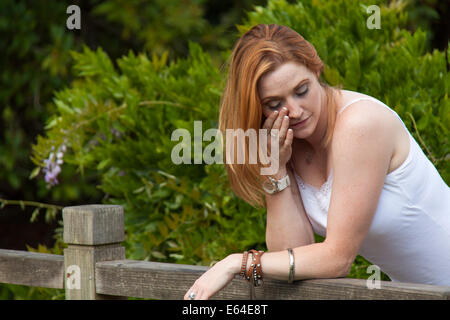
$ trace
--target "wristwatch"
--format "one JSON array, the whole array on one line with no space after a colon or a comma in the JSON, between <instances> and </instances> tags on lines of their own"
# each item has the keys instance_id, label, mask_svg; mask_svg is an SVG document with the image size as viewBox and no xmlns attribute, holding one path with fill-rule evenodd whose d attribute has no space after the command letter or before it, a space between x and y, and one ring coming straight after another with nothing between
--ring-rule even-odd
<instances>
[{"instance_id":1,"label":"wristwatch","mask_svg":"<svg viewBox=\"0 0 450 320\"><path fill-rule=\"evenodd\" d=\"M269 181L265 182L262 187L269 194L274 194L279 192L283 190L290 185L290 181L288 173L286 176L279 180L277 180L271 177L269 177Z\"/></svg>"}]
</instances>

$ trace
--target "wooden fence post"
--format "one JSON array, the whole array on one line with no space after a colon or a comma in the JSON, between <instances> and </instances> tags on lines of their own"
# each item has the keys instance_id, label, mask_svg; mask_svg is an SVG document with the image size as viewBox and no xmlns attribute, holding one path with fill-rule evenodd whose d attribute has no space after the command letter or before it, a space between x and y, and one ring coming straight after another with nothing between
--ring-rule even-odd
<instances>
[{"instance_id":1,"label":"wooden fence post","mask_svg":"<svg viewBox=\"0 0 450 320\"><path fill-rule=\"evenodd\" d=\"M116 297L97 294L95 286L95 263L102 261L121 260L125 259L125 248L120 245L120 242L125 240L124 227L124 217L123 208L118 205L95 205L89 205L66 207L63 210L64 236L64 242L68 244L68 248L64 250L64 268L65 292L67 300L77 300L114 299Z\"/></svg>"}]
</instances>

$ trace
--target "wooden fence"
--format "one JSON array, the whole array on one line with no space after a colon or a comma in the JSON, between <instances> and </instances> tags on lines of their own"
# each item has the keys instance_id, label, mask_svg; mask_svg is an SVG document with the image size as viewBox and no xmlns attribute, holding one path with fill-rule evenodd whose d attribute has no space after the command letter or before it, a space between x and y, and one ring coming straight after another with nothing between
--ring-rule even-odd
<instances>
[{"instance_id":1,"label":"wooden fence","mask_svg":"<svg viewBox=\"0 0 450 320\"><path fill-rule=\"evenodd\" d=\"M59 255L0 249L0 283L5 283L50 288L65 289L65 297L70 300L87 299L125 299L129 297L160 299L182 299L185 293L199 276L206 271L209 267L178 264L138 261L125 259L125 249L119 244L125 239L123 207L114 205L86 205L63 208L64 240L68 245L63 256ZM364 279L339 278L295 281L292 285L282 281L266 279L263 286L256 288L256 299L362 299L429 299L450 300L450 287L397 282L381 281L381 288L369 289ZM211 298L215 299L249 299L249 288L247 282L236 276L227 287Z\"/></svg>"}]
</instances>

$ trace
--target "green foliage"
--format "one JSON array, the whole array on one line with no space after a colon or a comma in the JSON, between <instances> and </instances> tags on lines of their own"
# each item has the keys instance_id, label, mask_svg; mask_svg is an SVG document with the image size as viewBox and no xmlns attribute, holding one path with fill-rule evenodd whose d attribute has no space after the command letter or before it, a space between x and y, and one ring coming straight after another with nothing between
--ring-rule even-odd
<instances>
[{"instance_id":1,"label":"green foliage","mask_svg":"<svg viewBox=\"0 0 450 320\"><path fill-rule=\"evenodd\" d=\"M0 300L64 300L65 295L64 290L60 289L53 289L37 287L33 287L20 285L4 284L0 284Z\"/></svg>"},{"instance_id":2,"label":"green foliage","mask_svg":"<svg viewBox=\"0 0 450 320\"><path fill-rule=\"evenodd\" d=\"M0 47L2 54L0 61L0 136L0 193L2 199L23 199L27 203L36 202L57 203L66 205L99 202L103 194L95 187L99 182L95 169L84 168L80 174L72 164L65 162L58 178L61 183L55 188L48 189L40 170L33 170L33 164L30 160L30 145L36 142L36 136L51 128L59 120L53 114L70 110L61 102L49 104L54 91L58 91L73 80L69 71L73 62L70 50L81 51L83 43L92 48L100 47L115 59L130 50L137 51L145 50L150 55L167 50L165 57L186 56L188 39L197 41L214 53L231 46L232 36L228 31L254 0L236 0L227 2L226 6L212 0L190 1L175 0L165 1L131 1L111 0L106 2L96 0L78 2L82 12L82 31L71 31L66 28L66 8L74 2L69 0L48 1L2 0L0 4ZM19 201L1 201L0 208L11 213L23 214L21 207L14 205ZM31 217L30 223L44 212L47 223L55 216L52 211L39 209L38 205ZM223 60L219 54L214 54L215 62ZM0 296L3 291L0 284ZM255 2L262 4L263 0Z\"/></svg>"},{"instance_id":3,"label":"green foliage","mask_svg":"<svg viewBox=\"0 0 450 320\"><path fill-rule=\"evenodd\" d=\"M56 148L64 142L70 150L65 157L65 161L78 167L81 174L87 169L97 173L100 182L98 187L105 195L105 202L124 206L125 218L127 258L206 265L223 258L228 254L250 248L265 249L265 212L253 208L234 196L230 189L223 165L174 165L171 159L171 150L179 141L171 141L171 133L178 128L186 128L193 136L193 120L202 120L203 132L209 128L217 128L220 97L224 84L224 76L197 43L189 42L189 57L167 63L164 53L150 57L144 53L136 55L131 52L114 63L100 47L95 51L87 48L72 54L76 79L69 88L56 92L54 101L55 112L48 122L45 137L39 137L33 148L33 162L39 167L48 155L52 145ZM311 0L292 4L285 1L270 1L267 7L258 7L248 15L247 21L238 27L241 34L257 23L275 23L290 26L315 45L326 66L324 77L331 85L342 84L344 88L365 93L376 97L398 112L438 169L447 184L450 177L448 131L450 114L447 89L449 81L444 53L438 51L428 52L424 32L419 29L412 35L404 29L407 18L400 5L387 6L378 1L365 2L361 4L346 0L321 3ZM365 6L377 3L381 9L381 30L367 30ZM358 256L350 276L366 278L370 276L361 271L368 262Z\"/></svg>"},{"instance_id":4,"label":"green foliage","mask_svg":"<svg viewBox=\"0 0 450 320\"><path fill-rule=\"evenodd\" d=\"M0 284L0 300L65 300L65 293L64 289L53 289L47 288L26 286L22 285L4 284ZM39 244L37 248L33 248L29 246L27 246L28 251L34 252L63 255L63 248L67 246L62 242L62 222L60 222L60 228L57 229L58 240L53 248L47 248L46 246Z\"/></svg>"},{"instance_id":5,"label":"green foliage","mask_svg":"<svg viewBox=\"0 0 450 320\"><path fill-rule=\"evenodd\" d=\"M297 31L315 46L319 55L326 64L324 75L325 80L332 85L342 84L345 89L364 93L376 97L392 108L399 114L447 183L450 179L449 145L450 107L448 96L448 87L450 78L446 69L445 53L437 50L427 51L429 45L426 40L426 32L419 29L412 34L404 29L408 21L407 13L403 10L407 2L396 2L387 7L383 1L356 1L349 0L322 2L310 0L291 4L284 1L270 1L267 8L257 7L254 12L250 13L245 24L238 27L241 32L245 32L253 25L259 23L274 23L286 25ZM381 10L381 29L367 29L366 21L370 14L366 13L366 7L373 4L378 4Z\"/></svg>"},{"instance_id":6,"label":"green foliage","mask_svg":"<svg viewBox=\"0 0 450 320\"><path fill-rule=\"evenodd\" d=\"M92 175L87 171L82 180L72 166L65 164L59 181L71 181L71 184L60 184L58 188L47 189L43 180L29 180L32 164L29 158L31 145L37 135L44 132L43 124L53 125L57 119L47 120L55 112L54 108L64 110L65 104L50 104L54 91L58 91L73 80L69 71L73 63L70 50L81 51L84 44L92 48L100 47L115 59L125 54L130 50L147 52L150 56L165 52L171 59L188 54L188 39L197 41L214 53L231 46L232 36L228 31L254 0L230 1L224 8L220 3L210 0L187 1L177 0L163 1L135 0L83 1L79 3L82 14L82 31L66 29L67 8L74 1L66 0L53 1L1 0L0 5L0 48L2 55L0 62L0 136L0 182L1 198L33 200L54 203L65 203L82 201L91 202L99 201L101 194L91 186L96 184ZM218 53L212 56L219 64L222 59ZM210 21L210 15L218 22ZM265 0L257 0L261 4Z\"/></svg>"},{"instance_id":7,"label":"green foliage","mask_svg":"<svg viewBox=\"0 0 450 320\"><path fill-rule=\"evenodd\" d=\"M191 56L167 65L163 56L150 59L144 54L136 56L132 52L117 61L119 71L114 68L109 58L100 48L94 52L87 48L81 53L73 53L75 74L82 79L74 82L72 88L60 91L54 96L57 112L49 122L47 138L38 137L38 144L34 147L33 160L39 166L46 157L52 144L56 147L65 142L73 150L64 157L66 162L77 165L81 173L86 167L97 170L101 179L100 187L110 202L123 205L126 213L127 251L132 259L154 259L187 263L208 263L242 247L264 243L264 220L261 212L256 213L247 205L233 201L224 169L221 165L186 165L174 166L170 157L172 148L179 142L171 140L171 132L178 128L185 128L193 134L193 119L202 121L203 131L217 126L218 108L222 78L217 68L213 66L210 58L196 43L190 43ZM243 221L241 225L236 225L234 220L240 217Z\"/></svg>"}]
</instances>

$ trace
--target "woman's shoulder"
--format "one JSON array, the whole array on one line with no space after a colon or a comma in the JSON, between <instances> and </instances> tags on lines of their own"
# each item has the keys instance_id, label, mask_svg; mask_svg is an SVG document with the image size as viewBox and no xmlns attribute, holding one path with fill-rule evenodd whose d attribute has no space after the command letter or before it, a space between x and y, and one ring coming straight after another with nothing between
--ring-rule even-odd
<instances>
[{"instance_id":1,"label":"woman's shoulder","mask_svg":"<svg viewBox=\"0 0 450 320\"><path fill-rule=\"evenodd\" d=\"M391 129L394 129L397 120L394 113L381 103L378 99L362 93L346 90L342 90L341 98L338 100L336 110L336 130L344 130L348 129L349 124L365 126L382 126L384 131ZM345 125L338 125L338 123L345 123Z\"/></svg>"},{"instance_id":2,"label":"woman's shoulder","mask_svg":"<svg viewBox=\"0 0 450 320\"><path fill-rule=\"evenodd\" d=\"M342 90L341 100L338 103L336 120L334 133L338 137L342 133L352 130L355 132L355 128L365 134L370 135L372 139L379 141L380 145L384 145L389 148L392 155L388 172L392 171L400 165L407 157L409 150L409 137L405 129L394 111L377 99L373 97L357 92ZM349 136L344 134L343 136Z\"/></svg>"},{"instance_id":3,"label":"woman's shoulder","mask_svg":"<svg viewBox=\"0 0 450 320\"><path fill-rule=\"evenodd\" d=\"M338 115L346 113L350 110L360 109L363 108L362 112L366 111L369 112L389 111L387 107L381 101L376 98L366 94L354 91L346 90L340 90L341 93L337 102L336 111Z\"/></svg>"}]
</instances>

